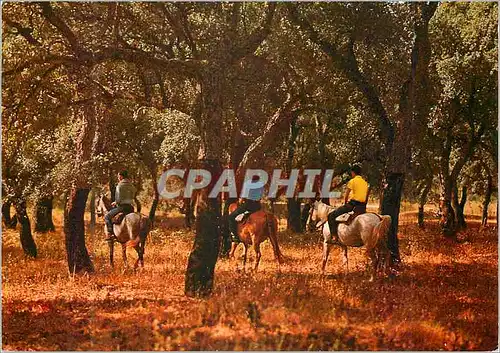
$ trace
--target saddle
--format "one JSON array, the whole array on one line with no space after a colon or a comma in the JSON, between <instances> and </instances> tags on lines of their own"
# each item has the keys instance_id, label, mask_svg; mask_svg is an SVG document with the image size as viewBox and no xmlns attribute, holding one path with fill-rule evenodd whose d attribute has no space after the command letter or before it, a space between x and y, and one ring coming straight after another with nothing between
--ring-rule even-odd
<instances>
[{"instance_id":1,"label":"saddle","mask_svg":"<svg viewBox=\"0 0 500 353\"><path fill-rule=\"evenodd\" d=\"M363 206L355 206L353 210L339 216L335 219L339 224L341 223L345 223L346 225L350 225L354 220L356 217L362 214L366 213L366 205L361 205Z\"/></svg>"},{"instance_id":2,"label":"saddle","mask_svg":"<svg viewBox=\"0 0 500 353\"><path fill-rule=\"evenodd\" d=\"M239 223L245 223L247 221L251 214L251 212L247 211L243 212L245 213L240 214L234 218Z\"/></svg>"},{"instance_id":3,"label":"saddle","mask_svg":"<svg viewBox=\"0 0 500 353\"><path fill-rule=\"evenodd\" d=\"M132 206L130 210L124 210L124 211L117 214L112 218L112 223L118 225L120 225L125 217L127 215L134 212L134 210Z\"/></svg>"}]
</instances>

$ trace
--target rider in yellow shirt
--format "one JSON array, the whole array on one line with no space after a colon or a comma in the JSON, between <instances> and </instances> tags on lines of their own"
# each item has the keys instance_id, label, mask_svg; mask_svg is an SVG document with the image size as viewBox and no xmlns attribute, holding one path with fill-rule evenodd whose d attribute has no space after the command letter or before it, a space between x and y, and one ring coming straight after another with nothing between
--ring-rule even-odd
<instances>
[{"instance_id":1,"label":"rider in yellow shirt","mask_svg":"<svg viewBox=\"0 0 500 353\"><path fill-rule=\"evenodd\" d=\"M356 165L351 168L351 173L352 179L348 182L345 197L345 204L332 212L328 216L328 222L331 236L330 237L329 243L334 243L339 242L337 231L338 224L335 219L342 214L352 211L355 207L360 206L364 208L366 212L366 207L369 185L361 176L361 167Z\"/></svg>"}]
</instances>

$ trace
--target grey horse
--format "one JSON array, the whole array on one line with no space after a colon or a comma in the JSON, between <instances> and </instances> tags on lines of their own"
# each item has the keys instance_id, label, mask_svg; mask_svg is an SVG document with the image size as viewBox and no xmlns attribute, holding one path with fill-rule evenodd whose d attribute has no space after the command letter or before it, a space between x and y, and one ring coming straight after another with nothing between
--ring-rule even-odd
<instances>
[{"instance_id":1,"label":"grey horse","mask_svg":"<svg viewBox=\"0 0 500 353\"><path fill-rule=\"evenodd\" d=\"M349 225L341 222L338 226L338 234L340 241L339 245L343 248L345 261L347 265L347 247L360 247L364 245L366 249L367 256L371 259L373 270L370 280L372 282L379 269L383 268L388 269L390 254L387 247L387 236L391 223L391 217L387 215L380 215L373 213L365 213L356 217ZM318 227L322 225L323 240L323 252L322 273L324 274L329 255L332 245L327 242L330 236L330 231L327 220L328 214L334 210L334 208L320 201L315 201L310 213L310 222L316 223ZM344 216L340 215L337 219Z\"/></svg>"},{"instance_id":2,"label":"grey horse","mask_svg":"<svg viewBox=\"0 0 500 353\"><path fill-rule=\"evenodd\" d=\"M130 213L124 217L120 224L114 224L113 228L116 239L122 246L122 251L125 268L129 267L128 266L126 255L126 247L132 247L137 251L138 257L133 268L136 268L140 265L144 268L144 253L146 238L151 228L151 222L149 218L139 213ZM96 200L96 212L98 216L104 216L111 208L111 201L104 195L100 195ZM110 257L110 263L112 267L114 266L113 259L114 245L114 241L109 241ZM105 228L106 233L106 225Z\"/></svg>"}]
</instances>

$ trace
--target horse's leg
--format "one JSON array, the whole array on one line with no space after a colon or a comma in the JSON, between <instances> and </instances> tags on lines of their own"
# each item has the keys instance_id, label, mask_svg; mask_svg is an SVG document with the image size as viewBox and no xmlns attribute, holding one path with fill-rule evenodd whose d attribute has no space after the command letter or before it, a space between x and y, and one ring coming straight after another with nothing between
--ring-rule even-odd
<instances>
[{"instance_id":1,"label":"horse's leg","mask_svg":"<svg viewBox=\"0 0 500 353\"><path fill-rule=\"evenodd\" d=\"M144 237L145 238L141 240L140 247L140 254L139 258L141 267L144 267L144 260L145 246L146 238Z\"/></svg>"},{"instance_id":2,"label":"horse's leg","mask_svg":"<svg viewBox=\"0 0 500 353\"><path fill-rule=\"evenodd\" d=\"M234 255L238 245L238 243L234 242L232 242L231 247L229 258L232 259L234 259Z\"/></svg>"},{"instance_id":3,"label":"horse's leg","mask_svg":"<svg viewBox=\"0 0 500 353\"><path fill-rule=\"evenodd\" d=\"M348 265L348 250L347 246L341 244L341 246L344 252L343 261L345 265L346 272L347 274L349 270Z\"/></svg>"},{"instance_id":4,"label":"horse's leg","mask_svg":"<svg viewBox=\"0 0 500 353\"><path fill-rule=\"evenodd\" d=\"M124 268L127 269L128 267L127 259L126 254L126 245L124 242L122 245L122 253L124 264Z\"/></svg>"},{"instance_id":5,"label":"horse's leg","mask_svg":"<svg viewBox=\"0 0 500 353\"><path fill-rule=\"evenodd\" d=\"M331 244L324 242L323 245L323 253L322 270L322 274L325 275L325 272L326 266L331 248Z\"/></svg>"},{"instance_id":6,"label":"horse's leg","mask_svg":"<svg viewBox=\"0 0 500 353\"><path fill-rule=\"evenodd\" d=\"M245 242L244 244L244 248L243 261L243 271L245 271L245 267L247 258L248 246Z\"/></svg>"},{"instance_id":7,"label":"horse's leg","mask_svg":"<svg viewBox=\"0 0 500 353\"><path fill-rule=\"evenodd\" d=\"M256 273L260 260L261 257L260 244L256 244L258 243L254 241L253 247L256 254L256 260L254 270Z\"/></svg>"},{"instance_id":8,"label":"horse's leg","mask_svg":"<svg viewBox=\"0 0 500 353\"><path fill-rule=\"evenodd\" d=\"M138 267L141 259L141 248L139 243L138 245L133 248L136 250L138 257L134 264L134 269L135 271Z\"/></svg>"},{"instance_id":9,"label":"horse's leg","mask_svg":"<svg viewBox=\"0 0 500 353\"><path fill-rule=\"evenodd\" d=\"M114 268L114 263L113 259L114 253L114 242L113 240L109 240L108 242L109 250L109 258L111 267Z\"/></svg>"},{"instance_id":10,"label":"horse's leg","mask_svg":"<svg viewBox=\"0 0 500 353\"><path fill-rule=\"evenodd\" d=\"M371 275L369 281L369 282L373 282L374 279L376 274L378 265L378 261L376 251L374 248L370 248L365 252L367 252L367 256L371 259L371 267L372 267L371 271Z\"/></svg>"}]
</instances>

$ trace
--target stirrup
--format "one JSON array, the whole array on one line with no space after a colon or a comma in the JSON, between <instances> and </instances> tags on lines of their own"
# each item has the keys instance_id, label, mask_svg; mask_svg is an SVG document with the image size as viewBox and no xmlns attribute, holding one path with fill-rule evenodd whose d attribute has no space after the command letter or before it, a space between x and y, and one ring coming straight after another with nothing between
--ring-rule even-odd
<instances>
[{"instance_id":1,"label":"stirrup","mask_svg":"<svg viewBox=\"0 0 500 353\"><path fill-rule=\"evenodd\" d=\"M110 242L118 240L117 239L116 235L112 234L110 234L112 235L108 234L105 239L106 242Z\"/></svg>"},{"instance_id":2,"label":"stirrup","mask_svg":"<svg viewBox=\"0 0 500 353\"><path fill-rule=\"evenodd\" d=\"M341 243L339 238L337 237L330 236L330 238L325 242L328 244L336 245L336 244L340 245Z\"/></svg>"}]
</instances>

